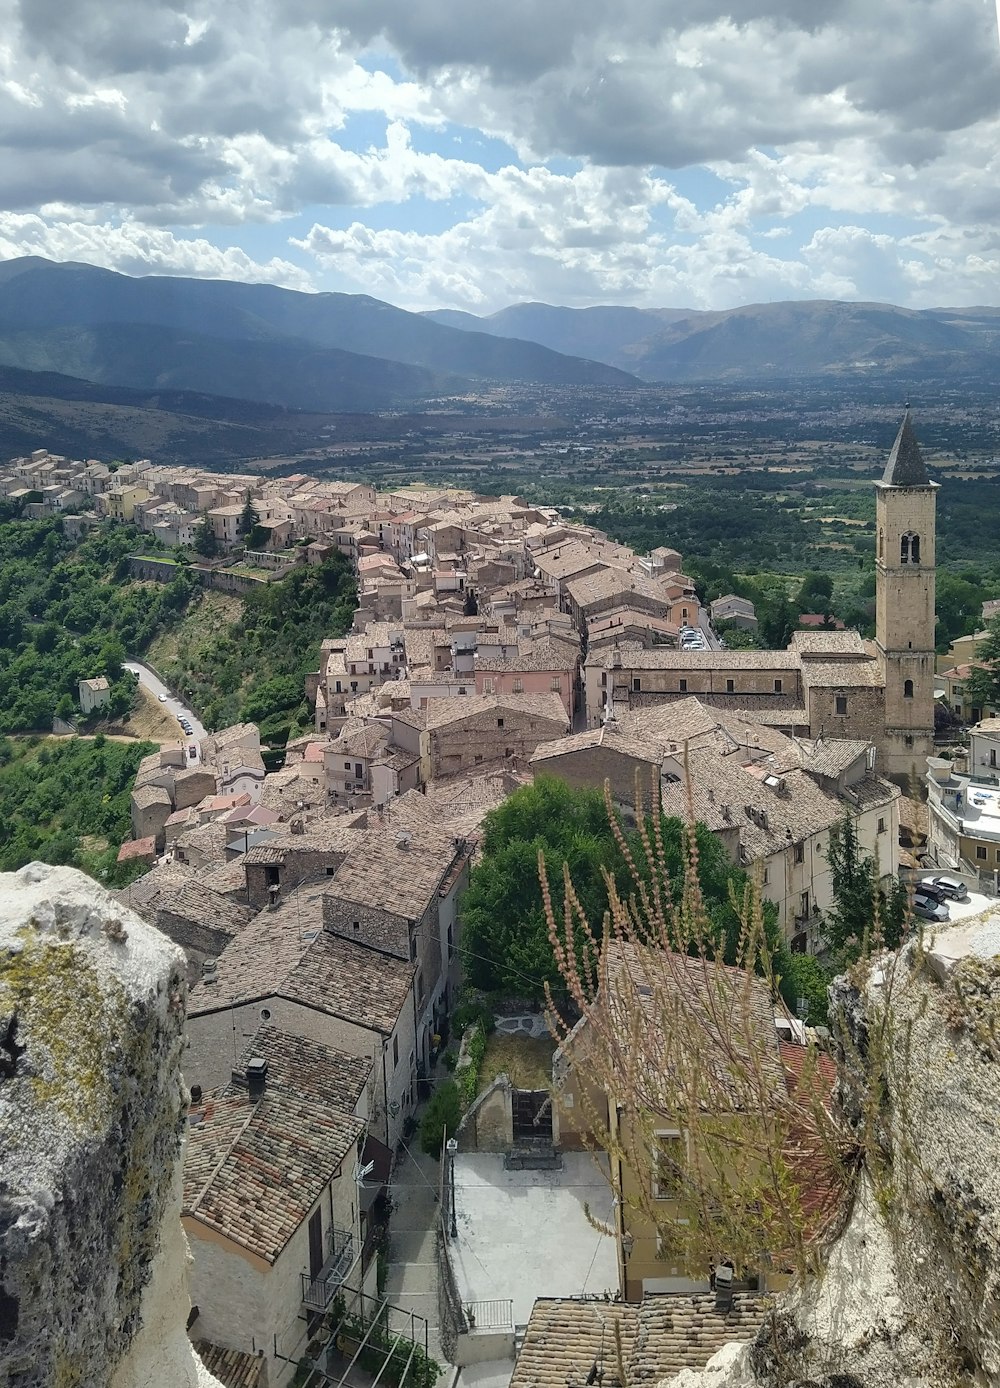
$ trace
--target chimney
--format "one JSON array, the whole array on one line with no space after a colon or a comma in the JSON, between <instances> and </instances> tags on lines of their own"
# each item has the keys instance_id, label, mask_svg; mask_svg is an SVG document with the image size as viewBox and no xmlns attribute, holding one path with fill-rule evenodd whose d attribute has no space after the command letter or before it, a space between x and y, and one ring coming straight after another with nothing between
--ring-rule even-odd
<instances>
[{"instance_id":1,"label":"chimney","mask_svg":"<svg viewBox=\"0 0 1000 1388\"><path fill-rule=\"evenodd\" d=\"M266 1059L259 1057L253 1057L246 1064L246 1078L250 1101L255 1102L263 1096L266 1084L267 1068L268 1068Z\"/></svg>"},{"instance_id":2,"label":"chimney","mask_svg":"<svg viewBox=\"0 0 1000 1388\"><path fill-rule=\"evenodd\" d=\"M201 1104L203 1095L202 1086L199 1084L192 1084L190 1090L190 1102L191 1106L197 1106Z\"/></svg>"},{"instance_id":3,"label":"chimney","mask_svg":"<svg viewBox=\"0 0 1000 1388\"><path fill-rule=\"evenodd\" d=\"M215 958L207 958L202 961L201 973L203 984L214 984L217 980L217 962Z\"/></svg>"}]
</instances>

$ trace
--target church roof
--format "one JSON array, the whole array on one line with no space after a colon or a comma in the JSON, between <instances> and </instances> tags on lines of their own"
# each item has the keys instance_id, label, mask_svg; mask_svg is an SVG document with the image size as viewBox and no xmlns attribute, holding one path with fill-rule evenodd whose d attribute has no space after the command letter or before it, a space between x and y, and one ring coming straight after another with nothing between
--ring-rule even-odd
<instances>
[{"instance_id":1,"label":"church roof","mask_svg":"<svg viewBox=\"0 0 1000 1388\"><path fill-rule=\"evenodd\" d=\"M882 481L883 485L903 487L929 487L930 482L918 442L910 420L910 412L908 407L888 459Z\"/></svg>"}]
</instances>

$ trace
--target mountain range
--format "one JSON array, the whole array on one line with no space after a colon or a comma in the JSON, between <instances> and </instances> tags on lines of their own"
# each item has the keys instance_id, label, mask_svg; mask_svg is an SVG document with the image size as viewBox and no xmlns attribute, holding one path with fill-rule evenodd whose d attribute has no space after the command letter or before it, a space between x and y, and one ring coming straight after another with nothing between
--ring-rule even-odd
<instances>
[{"instance_id":1,"label":"mountain range","mask_svg":"<svg viewBox=\"0 0 1000 1388\"><path fill-rule=\"evenodd\" d=\"M995 374L1000 364L1000 308L907 310L889 304L815 300L754 304L725 311L649 310L615 306L574 309L535 303L517 304L484 318L448 310L429 312L434 321L465 330L529 339L563 352L570 342L577 353L636 374L644 381L733 383L801 378L873 377L878 373L921 377Z\"/></svg>"},{"instance_id":2,"label":"mountain range","mask_svg":"<svg viewBox=\"0 0 1000 1388\"><path fill-rule=\"evenodd\" d=\"M478 381L594 386L635 383L622 369L562 354L537 343L456 329L364 295L298 293L275 286L171 277L134 278L81 263L55 263L31 257L0 263L0 365L67 375L102 384L139 389L188 390L250 399L307 411L374 410L402 401L468 390Z\"/></svg>"},{"instance_id":3,"label":"mountain range","mask_svg":"<svg viewBox=\"0 0 1000 1388\"><path fill-rule=\"evenodd\" d=\"M539 303L518 303L486 317L450 310L412 313L365 295L296 293L276 286L162 276L132 277L85 264L29 257L0 262L0 454L35 446L38 440L76 451L148 451L163 456L257 457L299 450L323 428L318 416L422 410L429 399L476 392L487 385L634 389L657 383L763 386L895 381L907 390L914 381L992 382L1000 369L1000 308L909 310L878 302L802 301L750 305L726 311L608 306L569 308Z\"/></svg>"}]
</instances>

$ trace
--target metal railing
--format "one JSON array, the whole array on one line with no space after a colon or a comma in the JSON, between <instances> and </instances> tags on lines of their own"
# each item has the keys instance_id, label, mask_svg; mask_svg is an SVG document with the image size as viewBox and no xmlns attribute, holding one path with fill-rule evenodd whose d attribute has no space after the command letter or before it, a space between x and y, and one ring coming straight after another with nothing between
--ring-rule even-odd
<instances>
[{"instance_id":1,"label":"metal railing","mask_svg":"<svg viewBox=\"0 0 1000 1388\"><path fill-rule=\"evenodd\" d=\"M321 1312L327 1309L339 1289L343 1284L354 1262L354 1240L352 1234L331 1226L328 1232L329 1255L317 1274L313 1277L307 1272L301 1273L303 1305L311 1311Z\"/></svg>"},{"instance_id":2,"label":"metal railing","mask_svg":"<svg viewBox=\"0 0 1000 1388\"><path fill-rule=\"evenodd\" d=\"M512 1299L500 1299L474 1301L464 1305L465 1318L469 1329L514 1330Z\"/></svg>"}]
</instances>

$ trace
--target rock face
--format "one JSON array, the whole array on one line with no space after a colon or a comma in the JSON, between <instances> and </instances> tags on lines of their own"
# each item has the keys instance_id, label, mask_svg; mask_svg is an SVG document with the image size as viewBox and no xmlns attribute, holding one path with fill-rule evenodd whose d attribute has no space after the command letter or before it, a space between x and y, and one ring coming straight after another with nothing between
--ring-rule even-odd
<instances>
[{"instance_id":1,"label":"rock face","mask_svg":"<svg viewBox=\"0 0 1000 1388\"><path fill-rule=\"evenodd\" d=\"M0 874L0 1383L15 1388L126 1388L217 1384L201 1367L186 1335L188 1254L180 1220L180 1154L185 1102L180 1070L184 1015L183 957L181 951L78 871L34 864L15 874Z\"/></svg>"},{"instance_id":2,"label":"rock face","mask_svg":"<svg viewBox=\"0 0 1000 1388\"><path fill-rule=\"evenodd\" d=\"M838 1098L864 1160L853 1207L820 1277L807 1279L781 1299L754 1344L722 1350L702 1372L686 1372L669 1381L669 1388L953 1388L1000 1383L1000 913L911 942L857 986L842 978L834 985L832 1014L842 1070Z\"/></svg>"}]
</instances>

